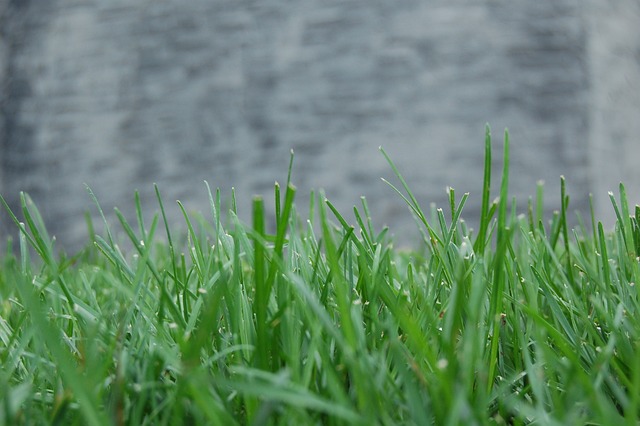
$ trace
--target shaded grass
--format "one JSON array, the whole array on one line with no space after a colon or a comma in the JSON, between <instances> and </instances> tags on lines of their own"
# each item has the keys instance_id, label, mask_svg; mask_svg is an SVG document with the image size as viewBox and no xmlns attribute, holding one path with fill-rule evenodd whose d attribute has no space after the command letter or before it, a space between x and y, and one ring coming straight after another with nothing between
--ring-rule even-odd
<instances>
[{"instance_id":1,"label":"shaded grass","mask_svg":"<svg viewBox=\"0 0 640 426\"><path fill-rule=\"evenodd\" d=\"M504 166L498 198L491 203L491 136L487 127L481 215L477 235L469 230L461 217L468 193L458 198L451 188L447 215L441 208L425 212L387 154L383 151L400 184L393 187L408 205L424 237L422 246L411 252L395 250L387 229L375 230L365 200L355 210L356 226L351 225L323 195L312 196L308 221L297 215L290 169L284 192L275 185L275 233L268 233L263 199L254 198L252 225L240 222L234 204L228 213L221 212L220 192L207 189L210 205L209 218L191 217L180 203L188 231L183 243L172 235L158 187L159 214L146 222L136 195L136 223L131 224L116 210L120 230L131 243L132 252L123 252L92 193L105 227L104 236L92 234L92 244L72 259L57 254L38 212L26 194L21 195L23 223L10 212L21 232L16 248L9 241L0 271L0 424L368 424L637 424L640 407L639 307L636 287L640 249L640 207L631 214L622 184L618 199L611 197L618 221L610 234L592 216L590 226L567 227L569 199L561 179L561 211L546 222L543 216L541 185L526 214L517 216L515 201L508 196L509 142L505 133ZM166 244L155 236L164 230Z\"/></svg>"}]
</instances>

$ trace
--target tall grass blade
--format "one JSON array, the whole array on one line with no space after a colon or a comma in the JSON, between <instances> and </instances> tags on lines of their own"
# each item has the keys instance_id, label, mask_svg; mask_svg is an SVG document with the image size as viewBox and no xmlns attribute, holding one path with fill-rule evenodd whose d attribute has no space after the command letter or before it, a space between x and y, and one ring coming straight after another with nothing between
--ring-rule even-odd
<instances>
[{"instance_id":1,"label":"tall grass blade","mask_svg":"<svg viewBox=\"0 0 640 426\"><path fill-rule=\"evenodd\" d=\"M505 268L508 240L511 233L506 224L508 199L509 167L509 135L508 130L505 130L504 138L503 167L498 211L497 242L496 252L493 264L493 273L491 290L490 313L490 319L492 323L492 327L491 344L489 356L488 385L488 393L492 390L497 367L499 361L498 356L498 351L500 339L503 300L505 285Z\"/></svg>"},{"instance_id":2,"label":"tall grass blade","mask_svg":"<svg viewBox=\"0 0 640 426\"><path fill-rule=\"evenodd\" d=\"M491 131L490 126L486 123L485 130L485 143L484 166L482 193L482 201L480 215L480 222L478 235L474 244L474 249L476 252L483 253L487 242L487 231L491 217L489 213L489 209L491 185L491 169L492 165L491 136Z\"/></svg>"}]
</instances>

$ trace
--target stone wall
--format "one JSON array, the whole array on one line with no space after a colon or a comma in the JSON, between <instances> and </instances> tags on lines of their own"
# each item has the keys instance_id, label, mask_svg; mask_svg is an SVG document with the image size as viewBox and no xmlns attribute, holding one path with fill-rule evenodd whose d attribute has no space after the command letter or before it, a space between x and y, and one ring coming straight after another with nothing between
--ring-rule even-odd
<instances>
[{"instance_id":1,"label":"stone wall","mask_svg":"<svg viewBox=\"0 0 640 426\"><path fill-rule=\"evenodd\" d=\"M590 160L589 168L592 176L592 190L598 199L596 216L606 218L606 223L613 223L615 216L607 195L607 191L614 191L617 198L619 181L625 183L631 205L640 203L640 99L640 8L640 2L636 0L623 0L613 3L590 0L588 57L589 61L590 80L589 119L590 127L588 148Z\"/></svg>"},{"instance_id":2,"label":"stone wall","mask_svg":"<svg viewBox=\"0 0 640 426\"><path fill-rule=\"evenodd\" d=\"M638 1L624 0L616 8L601 0L480 1L356 0L344 1L226 0L156 1L0 0L2 42L0 46L3 121L0 125L0 191L15 207L20 189L31 193L51 229L65 246L76 247L86 234L82 212L92 207L83 183L90 185L107 211L116 205L132 217L134 190L139 190L148 212L156 209L152 183L158 182L173 221L181 222L174 200L181 199L189 209L206 211L208 203L203 180L221 188L226 199L234 185L242 218L248 219L251 195L264 194L270 200L274 180L285 181L290 148L295 150L294 180L304 206L311 188L322 188L345 214L364 194L371 205L375 225L388 224L404 241L414 233L411 217L401 201L379 178L392 176L377 148L383 144L426 207L433 201L444 207L446 185L472 194L465 215L472 223L479 209L483 159L483 134L486 121L494 128L496 168L498 172L503 127L510 128L512 147L512 191L524 204L540 178L546 181L549 209L558 208L559 175L566 175L574 209L587 210L587 193L594 191L599 212L608 201L606 193L620 179L640 181L632 156L638 152L639 72ZM622 67L622 71L609 69L612 62Z\"/></svg>"}]
</instances>

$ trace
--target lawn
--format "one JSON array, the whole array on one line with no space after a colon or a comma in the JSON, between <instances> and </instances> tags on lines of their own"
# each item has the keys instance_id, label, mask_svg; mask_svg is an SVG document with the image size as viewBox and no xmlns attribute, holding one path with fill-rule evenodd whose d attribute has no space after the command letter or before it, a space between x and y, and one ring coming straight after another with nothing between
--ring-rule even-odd
<instances>
[{"instance_id":1,"label":"lawn","mask_svg":"<svg viewBox=\"0 0 640 426\"><path fill-rule=\"evenodd\" d=\"M18 242L8 241L0 262L0 424L125 425L211 424L216 425L503 425L637 425L640 420L640 310L636 284L640 275L640 206L630 212L623 184L611 202L617 218L615 229L606 232L593 215L572 230L567 224L569 198L561 178L561 211L544 218L542 186L520 215L508 193L509 141L505 133L504 169L496 192L491 187L491 135L487 128L481 215L477 231L468 228L461 215L468 195L449 190L450 202L444 209L423 210L389 157L382 151L397 179L389 184L414 217L423 242L412 251L396 249L388 229L374 230L365 199L354 211L356 220L351 225L321 193L311 197L308 219L298 216L290 170L286 186L275 185L275 226L268 227L263 199L253 199L252 224L241 223L233 206L222 212L220 192L207 189L211 210L201 216L189 214L180 203L188 233L180 236L167 221L160 191L157 187L158 214L146 219L136 196L137 223L128 223L117 209L118 226L105 222L103 235L93 234L85 249L70 257L55 248L29 195L22 194L22 210L10 214L21 231Z\"/></svg>"}]
</instances>

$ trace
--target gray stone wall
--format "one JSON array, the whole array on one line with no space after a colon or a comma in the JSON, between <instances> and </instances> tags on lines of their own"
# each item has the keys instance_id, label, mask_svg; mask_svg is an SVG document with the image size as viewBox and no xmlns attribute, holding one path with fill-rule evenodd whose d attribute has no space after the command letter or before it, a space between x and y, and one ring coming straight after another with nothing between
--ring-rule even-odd
<instances>
[{"instance_id":1,"label":"gray stone wall","mask_svg":"<svg viewBox=\"0 0 640 426\"><path fill-rule=\"evenodd\" d=\"M148 212L156 209L152 183L158 182L173 221L181 222L173 200L180 199L189 209L206 211L208 202L202 180L221 188L226 198L235 186L242 218L248 219L251 195L262 194L270 199L274 180L285 180L290 148L296 152L294 175L301 205L307 204L309 190L322 188L345 214L366 195L377 226L387 223L404 242L414 234L410 215L399 198L378 178L392 175L377 147L384 145L426 207L433 201L444 207L446 185L472 194L465 216L474 223L480 201L484 123L489 122L494 130L496 166L498 172L503 128L509 126L512 144L512 189L523 207L539 179L547 181L548 209L557 208L559 175L566 175L574 209L586 210L588 192L594 192L599 211L606 212L607 194L621 178L637 188L640 176L633 157L638 153L639 71L638 1L623 0L615 8L601 0L479 1L358 0L342 1L301 0L227 1L223 0L159 1L0 0L0 79L2 86L0 134L0 191L15 207L20 189L30 192L61 244L76 248L86 235L82 212L92 207L83 185L90 184L107 210L116 205L131 216L134 190L138 189Z\"/></svg>"},{"instance_id":2,"label":"gray stone wall","mask_svg":"<svg viewBox=\"0 0 640 426\"><path fill-rule=\"evenodd\" d=\"M592 189L600 201L597 205L597 215L612 224L615 216L607 195L607 191L614 191L617 198L619 182L624 182L632 205L640 203L640 19L640 2L636 0L624 0L613 3L590 0L590 4L588 53L591 89L589 93L589 118L590 128L588 149L590 160L589 168L592 174Z\"/></svg>"}]
</instances>

